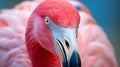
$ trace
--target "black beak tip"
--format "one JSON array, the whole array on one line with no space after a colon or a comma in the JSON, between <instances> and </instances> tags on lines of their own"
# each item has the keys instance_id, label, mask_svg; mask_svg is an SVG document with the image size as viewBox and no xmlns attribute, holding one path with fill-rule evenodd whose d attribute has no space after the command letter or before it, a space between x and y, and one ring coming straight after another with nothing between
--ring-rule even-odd
<instances>
[{"instance_id":1,"label":"black beak tip","mask_svg":"<svg viewBox=\"0 0 120 67\"><path fill-rule=\"evenodd\" d=\"M69 62L67 60L63 62L63 67L81 67L81 62L79 54L75 51L74 51Z\"/></svg>"},{"instance_id":2,"label":"black beak tip","mask_svg":"<svg viewBox=\"0 0 120 67\"><path fill-rule=\"evenodd\" d=\"M75 51L74 51L71 57L70 62L70 67L81 67L81 62L79 54Z\"/></svg>"}]
</instances>

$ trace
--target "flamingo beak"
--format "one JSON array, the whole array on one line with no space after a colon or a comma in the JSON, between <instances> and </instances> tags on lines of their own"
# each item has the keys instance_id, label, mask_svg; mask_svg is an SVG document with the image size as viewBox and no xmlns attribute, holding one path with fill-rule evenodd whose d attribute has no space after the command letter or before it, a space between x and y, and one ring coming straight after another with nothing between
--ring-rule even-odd
<instances>
[{"instance_id":1,"label":"flamingo beak","mask_svg":"<svg viewBox=\"0 0 120 67\"><path fill-rule=\"evenodd\" d=\"M62 62L62 66L65 67L81 67L81 63L79 53L78 55L78 51L77 36L76 38L77 32L77 27L75 28L67 28L59 26L58 26L51 21L49 17L45 17L46 23L46 24L50 30L51 30L54 42L54 48L55 52L58 56L61 62Z\"/></svg>"},{"instance_id":2,"label":"flamingo beak","mask_svg":"<svg viewBox=\"0 0 120 67\"><path fill-rule=\"evenodd\" d=\"M55 43L55 51L57 55L58 55L62 62L63 67L80 67L81 63L79 54L78 53L78 48L77 50L78 47L77 46L76 33L74 29L64 29L66 28L62 29L62 31L58 33L60 34L58 35L59 36L53 35L57 37L53 38L56 40Z\"/></svg>"}]
</instances>

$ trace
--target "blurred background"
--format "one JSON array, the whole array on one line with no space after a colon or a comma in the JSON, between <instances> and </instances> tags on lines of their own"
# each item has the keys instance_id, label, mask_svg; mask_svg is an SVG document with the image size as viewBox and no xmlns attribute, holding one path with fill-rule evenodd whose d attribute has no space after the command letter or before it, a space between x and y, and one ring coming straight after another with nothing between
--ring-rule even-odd
<instances>
[{"instance_id":1,"label":"blurred background","mask_svg":"<svg viewBox=\"0 0 120 67\"><path fill-rule=\"evenodd\" d=\"M100 25L101 26L107 35L115 50L116 57L119 65L120 67L120 0L78 0L80 1L87 6L90 11L97 22L99 26Z\"/></svg>"},{"instance_id":2,"label":"blurred background","mask_svg":"<svg viewBox=\"0 0 120 67\"><path fill-rule=\"evenodd\" d=\"M119 38L120 30L119 31L120 27L119 24L120 26L120 0L78 0L80 1L87 6L93 16L96 20L98 24L99 25L101 26L107 35L109 39L113 45L113 46L115 50L116 56L119 66L120 66L120 36ZM24 0L0 0L0 10L6 8L13 8L14 6L15 5L21 2L22 1Z\"/></svg>"}]
</instances>

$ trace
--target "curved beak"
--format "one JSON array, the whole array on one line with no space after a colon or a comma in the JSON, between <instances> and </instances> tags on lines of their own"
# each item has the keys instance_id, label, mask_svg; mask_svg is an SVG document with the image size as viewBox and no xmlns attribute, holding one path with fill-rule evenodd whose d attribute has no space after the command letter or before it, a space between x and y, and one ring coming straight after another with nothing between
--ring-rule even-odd
<instances>
[{"instance_id":1,"label":"curved beak","mask_svg":"<svg viewBox=\"0 0 120 67\"><path fill-rule=\"evenodd\" d=\"M62 30L60 28L59 31L61 30L61 32L58 33L60 34L56 36L56 34L54 35L55 43L55 51L56 53L59 57L62 62L63 67L80 67L81 63L79 54L78 53L78 48L77 50L78 47L76 37L76 33L75 29L70 28L72 29L68 28L62 28Z\"/></svg>"}]
</instances>

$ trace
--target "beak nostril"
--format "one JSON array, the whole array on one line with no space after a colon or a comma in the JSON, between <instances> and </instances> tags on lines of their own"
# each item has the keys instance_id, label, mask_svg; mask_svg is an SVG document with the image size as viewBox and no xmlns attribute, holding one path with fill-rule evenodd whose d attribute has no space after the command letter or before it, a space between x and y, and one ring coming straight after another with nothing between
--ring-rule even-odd
<instances>
[{"instance_id":1,"label":"beak nostril","mask_svg":"<svg viewBox=\"0 0 120 67\"><path fill-rule=\"evenodd\" d=\"M65 43L68 49L69 49L69 44L67 40L65 40Z\"/></svg>"}]
</instances>

